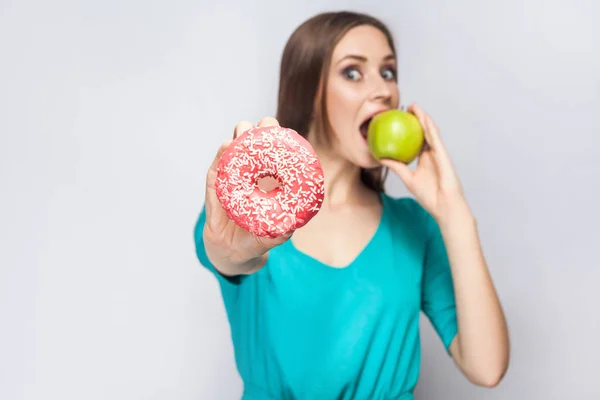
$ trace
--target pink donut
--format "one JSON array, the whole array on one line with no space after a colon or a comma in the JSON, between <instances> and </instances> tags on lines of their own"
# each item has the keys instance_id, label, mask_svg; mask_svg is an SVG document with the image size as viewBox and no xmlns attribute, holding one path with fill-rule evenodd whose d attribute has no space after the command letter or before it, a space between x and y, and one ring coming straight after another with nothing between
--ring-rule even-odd
<instances>
[{"instance_id":1,"label":"pink donut","mask_svg":"<svg viewBox=\"0 0 600 400\"><path fill-rule=\"evenodd\" d=\"M284 235L303 226L313 218L321 207L324 196L324 174L320 163L310 143L295 131L284 127L270 126L272 127L255 127L238 136L227 148L219 159L215 189L220 202L230 219L240 226L256 236L275 238ZM277 179L281 186L267 193L261 190L257 184L258 180L270 176Z\"/></svg>"}]
</instances>

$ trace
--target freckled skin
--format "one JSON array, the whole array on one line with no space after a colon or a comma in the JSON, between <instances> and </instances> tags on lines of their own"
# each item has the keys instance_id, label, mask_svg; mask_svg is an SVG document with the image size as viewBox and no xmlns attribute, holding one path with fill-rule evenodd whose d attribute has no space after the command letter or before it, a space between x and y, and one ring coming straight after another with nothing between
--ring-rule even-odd
<instances>
[{"instance_id":1,"label":"freckled skin","mask_svg":"<svg viewBox=\"0 0 600 400\"><path fill-rule=\"evenodd\" d=\"M314 217L321 207L324 196L324 177L322 168L313 148L307 140L291 129L279 127L255 127L238 136L223 153L219 160L215 188L218 198L230 219L256 236L275 238L286 234L305 225ZM266 176L272 176L280 182L281 186L267 193L260 190L256 181Z\"/></svg>"}]
</instances>

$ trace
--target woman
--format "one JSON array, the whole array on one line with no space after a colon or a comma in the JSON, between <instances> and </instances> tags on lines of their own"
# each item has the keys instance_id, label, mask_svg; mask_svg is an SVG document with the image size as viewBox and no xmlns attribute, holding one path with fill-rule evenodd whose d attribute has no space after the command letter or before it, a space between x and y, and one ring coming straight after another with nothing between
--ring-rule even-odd
<instances>
[{"instance_id":1,"label":"woman","mask_svg":"<svg viewBox=\"0 0 600 400\"><path fill-rule=\"evenodd\" d=\"M325 199L320 211L307 225L281 238L267 239L252 236L228 219L216 197L213 186L218 158L229 142L221 146L207 175L206 201L196 226L195 236L198 260L217 276L229 318L237 365L244 384L244 399L412 399L419 372L419 311L425 312L450 355L470 382L487 387L498 385L508 366L508 337L505 319L487 269L478 238L475 221L433 120L416 104L408 108L422 123L427 143L414 172L405 165L391 160L374 161L365 141L365 122L377 112L399 107L394 43L388 29L379 21L367 15L345 12L319 14L302 24L289 39L282 57L277 118L263 118L259 126L279 125L293 128L308 139L319 156L325 175ZM398 174L415 198L391 198L383 190L386 169ZM253 126L247 121L236 126L234 136Z\"/></svg>"}]
</instances>

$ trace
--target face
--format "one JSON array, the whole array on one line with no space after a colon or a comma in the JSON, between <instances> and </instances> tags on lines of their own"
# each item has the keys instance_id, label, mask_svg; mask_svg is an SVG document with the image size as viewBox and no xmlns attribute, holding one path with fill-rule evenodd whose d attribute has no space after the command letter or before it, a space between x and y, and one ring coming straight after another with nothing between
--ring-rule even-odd
<instances>
[{"instance_id":1,"label":"face","mask_svg":"<svg viewBox=\"0 0 600 400\"><path fill-rule=\"evenodd\" d=\"M331 66L328 72L328 84L326 90L326 105L333 135L334 148L339 155L348 161L363 168L370 168L378 166L369 151L366 139L368 122L377 113L392 108L397 108L399 103L399 92L397 84L396 60L384 34L376 28L369 26L359 26L349 31L336 46L332 55Z\"/></svg>"}]
</instances>

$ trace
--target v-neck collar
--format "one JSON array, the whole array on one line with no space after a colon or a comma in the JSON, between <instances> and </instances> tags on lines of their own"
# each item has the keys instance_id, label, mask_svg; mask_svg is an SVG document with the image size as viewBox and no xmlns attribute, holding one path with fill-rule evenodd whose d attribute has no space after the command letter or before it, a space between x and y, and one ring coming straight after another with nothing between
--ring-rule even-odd
<instances>
[{"instance_id":1,"label":"v-neck collar","mask_svg":"<svg viewBox=\"0 0 600 400\"><path fill-rule=\"evenodd\" d=\"M351 269L355 265L363 258L367 256L371 249L380 238L383 233L389 208L387 195L380 191L379 196L382 203L382 210L378 226L371 238L363 248L356 256L355 258L346 265L341 267L333 266L323 262L299 249L295 246L291 239L286 241L283 245L288 250L311 263L327 269L335 271L336 270L343 271Z\"/></svg>"}]
</instances>

